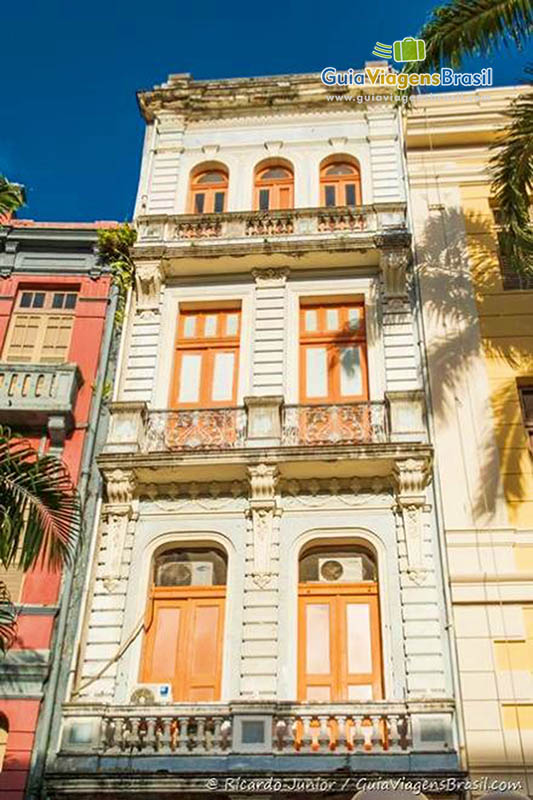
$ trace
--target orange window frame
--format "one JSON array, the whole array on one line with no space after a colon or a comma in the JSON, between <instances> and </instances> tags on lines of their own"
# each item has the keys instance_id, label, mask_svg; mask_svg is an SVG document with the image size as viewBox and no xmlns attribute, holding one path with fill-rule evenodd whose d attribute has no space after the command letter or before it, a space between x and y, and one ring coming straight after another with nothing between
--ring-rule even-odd
<instances>
[{"instance_id":1,"label":"orange window frame","mask_svg":"<svg viewBox=\"0 0 533 800\"><path fill-rule=\"evenodd\" d=\"M347 205L345 201L346 194L345 187L348 184L355 184L355 205L358 206L362 204L361 187L361 180L360 169L356 165L349 162L330 162L322 167L320 173L321 197L321 202L322 206L326 207L326 186L334 186L335 190L335 203L333 207L343 207ZM345 163L355 171L351 174L341 175L327 175L327 170L336 163ZM338 201L342 197L343 202Z\"/></svg>"},{"instance_id":2,"label":"orange window frame","mask_svg":"<svg viewBox=\"0 0 533 800\"><path fill-rule=\"evenodd\" d=\"M220 699L221 686L226 586L216 586L158 587L152 586L146 610L144 629L145 633L141 658L140 681L147 683L172 683L173 702L212 702ZM218 609L216 630L214 636L215 668L213 672L193 670L195 656L202 655L199 651L194 652L194 632L197 610L205 607ZM179 611L179 624L175 651L155 652L157 629L160 611L166 609ZM174 662L176 666L172 676L165 672L164 666Z\"/></svg>"},{"instance_id":3,"label":"orange window frame","mask_svg":"<svg viewBox=\"0 0 533 800\"><path fill-rule=\"evenodd\" d=\"M368 360L366 342L366 328L364 301L342 301L333 303L323 302L302 302L300 306L300 359L299 379L300 383L300 401L305 404L323 404L364 401L368 399ZM307 381L306 350L313 347L321 347L327 351L328 395L321 397L308 397L306 393ZM351 395L341 395L341 368L338 353L345 346L358 346L361 359L362 393ZM338 330L327 330L326 317L327 310L338 309L340 324ZM357 330L349 330L348 325L348 311L352 308L358 308L360 323ZM306 331L306 311L316 311L318 322L316 331Z\"/></svg>"},{"instance_id":4,"label":"orange window frame","mask_svg":"<svg viewBox=\"0 0 533 800\"><path fill-rule=\"evenodd\" d=\"M202 408L218 408L236 406L239 366L241 319L241 307L181 310L178 317L174 362L170 395L170 407L183 409ZM202 357L198 400L191 402L179 401L181 364L184 354L198 355ZM234 359L232 381L232 399L217 401L211 399L216 354L233 353ZM200 335L185 336L185 326L187 317L196 317L196 334L200 330ZM206 318L216 316L216 334L211 336L205 334ZM232 315L237 315L237 329L235 334L226 334L227 317Z\"/></svg>"},{"instance_id":5,"label":"orange window frame","mask_svg":"<svg viewBox=\"0 0 533 800\"><path fill-rule=\"evenodd\" d=\"M342 702L348 700L348 685L372 685L373 700L383 699L383 667L379 609L378 586L376 582L369 583L345 584L333 586L322 583L307 582L299 584L298 641L298 700L303 701L307 700L307 686L328 687L330 691L330 702ZM372 671L368 673L348 673L347 626L345 622L345 609L348 604L368 604L370 608L370 626ZM309 674L306 670L307 647L306 626L306 608L314 604L328 605L330 610L330 673Z\"/></svg>"},{"instance_id":6,"label":"orange window frame","mask_svg":"<svg viewBox=\"0 0 533 800\"><path fill-rule=\"evenodd\" d=\"M189 197L189 213L193 214L224 213L227 209L227 197L229 182L228 174L221 169L214 169L212 170L204 170L193 177L190 182ZM216 172L224 177L224 181L199 183L199 179L208 172ZM215 195L218 193L224 193L223 207L220 212L215 212ZM202 212L196 210L196 196L200 194L204 194L204 207Z\"/></svg>"},{"instance_id":7,"label":"orange window frame","mask_svg":"<svg viewBox=\"0 0 533 800\"><path fill-rule=\"evenodd\" d=\"M279 165L274 164L260 169L256 174L255 179L254 206L255 210L260 210L260 191L264 189L269 189L269 206L268 210L284 210L294 208L294 175L291 169L287 166L283 164ZM280 178L263 180L262 175L278 166L288 172L290 176L285 179Z\"/></svg>"}]
</instances>

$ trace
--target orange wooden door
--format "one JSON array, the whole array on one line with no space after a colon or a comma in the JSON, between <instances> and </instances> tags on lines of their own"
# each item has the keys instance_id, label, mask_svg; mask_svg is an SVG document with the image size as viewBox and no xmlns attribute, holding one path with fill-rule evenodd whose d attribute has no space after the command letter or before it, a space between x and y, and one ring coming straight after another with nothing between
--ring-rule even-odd
<instances>
[{"instance_id":1,"label":"orange wooden door","mask_svg":"<svg viewBox=\"0 0 533 800\"><path fill-rule=\"evenodd\" d=\"M219 587L202 589L189 587L182 589L157 587L153 589L146 617L145 638L140 680L144 683L171 683L173 700L177 702L208 702L220 699L225 591Z\"/></svg>"},{"instance_id":2,"label":"orange wooden door","mask_svg":"<svg viewBox=\"0 0 533 800\"><path fill-rule=\"evenodd\" d=\"M377 584L353 584L335 587L306 583L299 586L299 625L298 694L300 700L324 702L362 701L382 698L382 671Z\"/></svg>"}]
</instances>

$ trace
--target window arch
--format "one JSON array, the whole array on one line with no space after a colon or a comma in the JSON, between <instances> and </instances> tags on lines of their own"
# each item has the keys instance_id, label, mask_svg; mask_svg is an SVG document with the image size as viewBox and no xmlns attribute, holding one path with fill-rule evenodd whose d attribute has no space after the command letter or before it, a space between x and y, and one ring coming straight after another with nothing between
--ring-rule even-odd
<instances>
[{"instance_id":1,"label":"window arch","mask_svg":"<svg viewBox=\"0 0 533 800\"><path fill-rule=\"evenodd\" d=\"M342 206L356 206L361 204L361 187L360 168L358 162L350 156L340 155L329 158L322 162L320 170L321 198L322 205L327 207Z\"/></svg>"},{"instance_id":2,"label":"window arch","mask_svg":"<svg viewBox=\"0 0 533 800\"><path fill-rule=\"evenodd\" d=\"M2 772L7 748L7 744L9 731L9 724L6 716L0 713L0 772Z\"/></svg>"},{"instance_id":3,"label":"window arch","mask_svg":"<svg viewBox=\"0 0 533 800\"><path fill-rule=\"evenodd\" d=\"M377 564L373 551L366 545L343 539L325 543L318 540L308 543L299 556L298 693L300 700L326 702L363 701L382 699L383 691Z\"/></svg>"},{"instance_id":4,"label":"window arch","mask_svg":"<svg viewBox=\"0 0 533 800\"><path fill-rule=\"evenodd\" d=\"M223 550L210 542L179 546L167 545L156 552L153 559L151 580L144 627L144 641L140 675L141 682L170 684L173 702L212 702L220 699L223 631L227 570L227 556Z\"/></svg>"},{"instance_id":5,"label":"window arch","mask_svg":"<svg viewBox=\"0 0 533 800\"><path fill-rule=\"evenodd\" d=\"M291 164L286 160L276 160L261 163L256 167L255 174L254 208L263 211L281 209L288 209L294 207L294 172Z\"/></svg>"},{"instance_id":6,"label":"window arch","mask_svg":"<svg viewBox=\"0 0 533 800\"><path fill-rule=\"evenodd\" d=\"M227 210L227 193L229 182L228 169L222 164L216 163L199 165L191 173L189 197L189 212L197 214L208 213L221 213Z\"/></svg>"}]
</instances>

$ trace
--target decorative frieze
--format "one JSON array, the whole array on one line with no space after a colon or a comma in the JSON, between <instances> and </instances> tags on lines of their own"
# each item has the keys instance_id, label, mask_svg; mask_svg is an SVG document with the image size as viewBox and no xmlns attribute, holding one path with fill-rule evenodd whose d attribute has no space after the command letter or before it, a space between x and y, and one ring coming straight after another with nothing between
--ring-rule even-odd
<instances>
[{"instance_id":1,"label":"decorative frieze","mask_svg":"<svg viewBox=\"0 0 533 800\"><path fill-rule=\"evenodd\" d=\"M260 268L252 270L252 275L255 281L259 286L270 285L283 285L285 284L290 273L290 269L282 267L280 268Z\"/></svg>"}]
</instances>

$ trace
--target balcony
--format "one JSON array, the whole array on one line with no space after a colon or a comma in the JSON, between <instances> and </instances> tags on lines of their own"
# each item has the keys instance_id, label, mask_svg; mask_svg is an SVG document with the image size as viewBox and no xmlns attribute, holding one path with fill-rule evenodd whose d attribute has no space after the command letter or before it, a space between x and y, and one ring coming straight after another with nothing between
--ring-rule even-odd
<instances>
[{"instance_id":1,"label":"balcony","mask_svg":"<svg viewBox=\"0 0 533 800\"><path fill-rule=\"evenodd\" d=\"M406 203L383 203L356 207L315 208L263 211L230 212L218 214L152 215L139 217L137 223L138 235L136 249L164 246L170 248L170 253L199 256L214 253L229 253L233 250L241 251L244 244L247 251L264 248L265 242L276 242L276 250L315 249L345 247L346 240L350 240L352 247L373 247L373 236L390 231L406 231Z\"/></svg>"},{"instance_id":2,"label":"balcony","mask_svg":"<svg viewBox=\"0 0 533 800\"><path fill-rule=\"evenodd\" d=\"M449 701L435 700L406 703L381 701L357 704L300 704L288 702L259 702L204 705L99 707L73 704L65 707L64 732L60 754L82 753L110 757L140 755L209 756L243 754L281 756L318 756L322 755L371 757L378 755L407 755L417 752L453 752L453 706Z\"/></svg>"},{"instance_id":3,"label":"balcony","mask_svg":"<svg viewBox=\"0 0 533 800\"><path fill-rule=\"evenodd\" d=\"M42 430L48 427L53 439L60 439L72 428L74 407L78 391L82 383L81 374L76 364L0 364L0 415L4 423L13 427L32 430Z\"/></svg>"},{"instance_id":4,"label":"balcony","mask_svg":"<svg viewBox=\"0 0 533 800\"><path fill-rule=\"evenodd\" d=\"M384 443L388 441L388 429L385 403L371 402L351 404L329 405L278 406L273 408L274 415L281 413L281 424L275 419L271 422L264 413L261 430L253 418L258 413L258 403L251 408L235 408L151 411L147 413L144 444L144 452L163 452L161 451L228 449L257 446L261 438L273 440L282 447L296 447Z\"/></svg>"}]
</instances>

